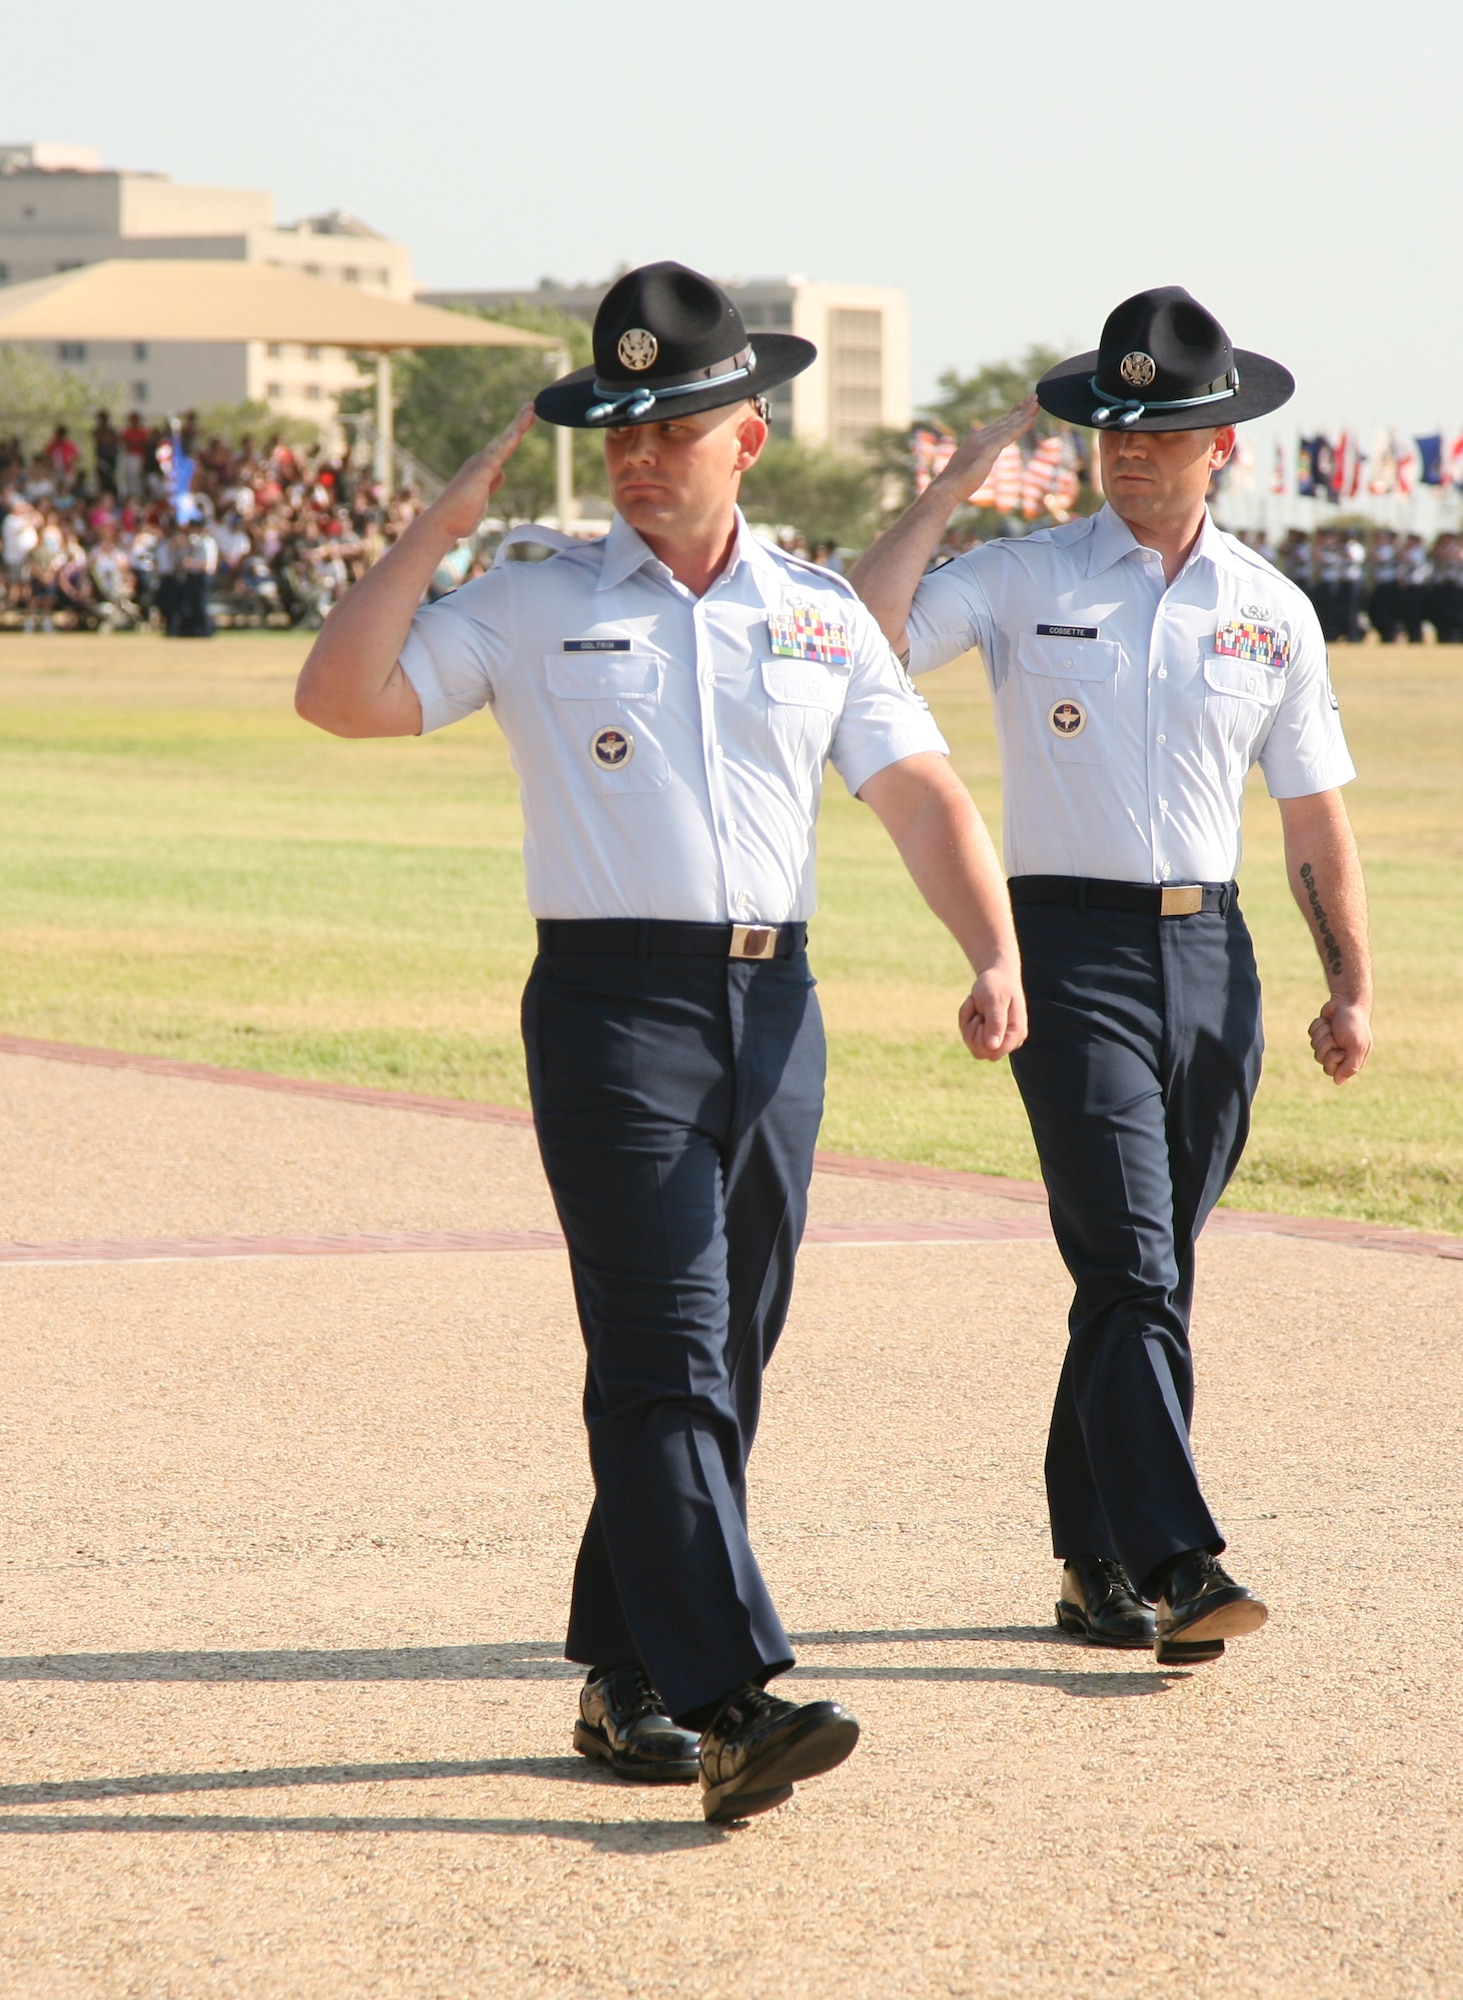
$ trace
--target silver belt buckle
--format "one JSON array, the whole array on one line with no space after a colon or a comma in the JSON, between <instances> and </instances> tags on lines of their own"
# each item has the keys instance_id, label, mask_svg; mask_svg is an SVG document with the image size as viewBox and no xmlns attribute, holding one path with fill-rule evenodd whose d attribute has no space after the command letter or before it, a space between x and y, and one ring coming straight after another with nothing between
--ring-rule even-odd
<instances>
[{"instance_id":1,"label":"silver belt buckle","mask_svg":"<svg viewBox=\"0 0 1463 2000\"><path fill-rule=\"evenodd\" d=\"M1168 888L1164 887L1161 891L1160 916L1166 918L1201 913L1203 908L1203 888L1197 885Z\"/></svg>"},{"instance_id":2,"label":"silver belt buckle","mask_svg":"<svg viewBox=\"0 0 1463 2000\"><path fill-rule=\"evenodd\" d=\"M733 959L754 960L769 960L776 956L777 932L775 927L761 926L733 925L728 956Z\"/></svg>"}]
</instances>

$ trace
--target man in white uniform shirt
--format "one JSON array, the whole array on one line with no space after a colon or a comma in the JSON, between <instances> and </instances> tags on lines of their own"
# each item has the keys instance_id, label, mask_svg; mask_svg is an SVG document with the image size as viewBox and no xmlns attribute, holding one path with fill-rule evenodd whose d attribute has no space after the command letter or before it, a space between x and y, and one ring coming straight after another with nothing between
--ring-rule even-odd
<instances>
[{"instance_id":1,"label":"man in white uniform shirt","mask_svg":"<svg viewBox=\"0 0 1463 2000\"><path fill-rule=\"evenodd\" d=\"M539 1146L567 1239L588 1364L584 1404L596 1498L578 1558L566 1653L587 1667L575 1745L628 1778L700 1778L706 1818L721 1822L768 1810L851 1752L859 1727L837 1702L784 1703L764 1690L794 1659L747 1538L745 1472L758 1416L761 1377L786 1315L822 1103L824 1042L804 944L814 900L814 830L825 757L885 824L924 895L965 949L977 977L959 1017L971 1053L994 1061L1019 1044L1025 1023L1013 926L994 851L925 706L846 582L755 541L735 505L739 484L768 437L763 393L807 367L815 350L792 335L747 335L728 295L679 264L630 271L604 297L594 325L594 363L540 393L539 416L602 433L616 515L608 536L536 564L506 563L421 611L418 602L446 552L477 525L529 414L473 461L331 615L300 678L300 713L341 735L418 734L492 703L522 781L527 887L541 946L524 996L524 1037Z\"/></svg>"},{"instance_id":2,"label":"man in white uniform shirt","mask_svg":"<svg viewBox=\"0 0 1463 2000\"><path fill-rule=\"evenodd\" d=\"M1155 1647L1160 1663L1199 1664L1265 1621L1265 1606L1216 1562L1226 1545L1201 1492L1188 1438L1194 1392L1189 1338L1196 1238L1243 1152L1262 1051L1258 976L1235 885L1245 776L1257 761L1280 808L1290 883L1316 943L1330 991L1310 1034L1316 1057L1336 1084L1356 1074L1370 1050L1371 980L1362 876L1339 788L1353 776L1315 613L1302 592L1208 517L1206 486L1234 449L1234 424L1280 406L1294 390L1289 373L1261 355L1235 351L1219 322L1179 287L1138 294L1109 315L1099 349L1058 365L1037 385L1037 401L1059 418L1096 428L1107 507L1093 517L977 549L924 576L953 511L976 488L989 434L974 434L919 501L860 562L852 579L916 674L979 645L991 680L1004 777L1004 854L1018 929L1032 1029L1012 1065L1031 1120L1057 1238L1076 1288L1045 1466L1055 1555L1064 1563L1058 1623L1096 1643Z\"/></svg>"}]
</instances>

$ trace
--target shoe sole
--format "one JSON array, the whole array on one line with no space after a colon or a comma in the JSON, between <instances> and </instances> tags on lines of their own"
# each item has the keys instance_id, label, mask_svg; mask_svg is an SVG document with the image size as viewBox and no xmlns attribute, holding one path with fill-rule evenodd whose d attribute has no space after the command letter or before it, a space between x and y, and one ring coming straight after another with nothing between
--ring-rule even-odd
<instances>
[{"instance_id":1,"label":"shoe sole","mask_svg":"<svg viewBox=\"0 0 1463 2000\"><path fill-rule=\"evenodd\" d=\"M821 1775L845 1761L859 1741L859 1724L847 1716L836 1721L812 1721L803 1734L793 1734L772 1748L764 1757L721 1785L708 1788L703 1793L703 1813L708 1823L723 1823L767 1811L791 1798L794 1784Z\"/></svg>"},{"instance_id":2,"label":"shoe sole","mask_svg":"<svg viewBox=\"0 0 1463 2000\"><path fill-rule=\"evenodd\" d=\"M1172 1631L1174 1642L1198 1643L1244 1636L1260 1628L1268 1620L1268 1608L1254 1597L1244 1596L1217 1605L1197 1618Z\"/></svg>"},{"instance_id":3,"label":"shoe sole","mask_svg":"<svg viewBox=\"0 0 1463 2000\"><path fill-rule=\"evenodd\" d=\"M1156 1663L1161 1666L1182 1667L1195 1667L1212 1662L1222 1657L1225 1651L1224 1639L1193 1643L1177 1640L1158 1639L1154 1648Z\"/></svg>"},{"instance_id":4,"label":"shoe sole","mask_svg":"<svg viewBox=\"0 0 1463 2000\"><path fill-rule=\"evenodd\" d=\"M1070 1635L1081 1637L1091 1644L1105 1646L1113 1649L1147 1651L1155 1644L1153 1636L1130 1638L1104 1635L1093 1630L1085 1614L1079 1608L1059 1600L1056 1606L1056 1621L1059 1628Z\"/></svg>"},{"instance_id":5,"label":"shoe sole","mask_svg":"<svg viewBox=\"0 0 1463 2000\"><path fill-rule=\"evenodd\" d=\"M628 1763L623 1761L581 1721L574 1726L573 1747L579 1754L606 1767L622 1780L640 1783L693 1783L699 1775L699 1760L695 1757L679 1762L668 1762L657 1766L638 1762Z\"/></svg>"}]
</instances>

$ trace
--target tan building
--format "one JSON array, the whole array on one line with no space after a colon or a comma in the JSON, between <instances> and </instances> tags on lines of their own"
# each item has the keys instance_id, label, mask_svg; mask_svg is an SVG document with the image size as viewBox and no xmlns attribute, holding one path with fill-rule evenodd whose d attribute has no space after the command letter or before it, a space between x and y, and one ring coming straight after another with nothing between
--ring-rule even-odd
<instances>
[{"instance_id":1,"label":"tan building","mask_svg":"<svg viewBox=\"0 0 1463 2000\"><path fill-rule=\"evenodd\" d=\"M819 358L806 373L772 392L773 433L831 447L842 454L854 454L871 432L882 427L904 428L911 419L908 311L902 288L827 284L793 276L784 278L719 280L737 304L750 333L763 329L797 333L815 343ZM430 304L470 306L490 312L511 304L544 305L591 321L608 284L567 286L545 278L535 290L430 292L421 295Z\"/></svg>"},{"instance_id":2,"label":"tan building","mask_svg":"<svg viewBox=\"0 0 1463 2000\"><path fill-rule=\"evenodd\" d=\"M385 239L343 210L279 226L269 192L175 184L167 175L100 168L97 156L79 147L0 145L0 284L18 283L113 257L239 259L287 267L409 300L413 295L410 249ZM62 343L46 349L52 360L89 369L118 385L118 402L152 417L217 403L265 402L280 413L327 422L340 392L359 383L359 372L343 350L256 342L234 345L166 342Z\"/></svg>"}]
</instances>

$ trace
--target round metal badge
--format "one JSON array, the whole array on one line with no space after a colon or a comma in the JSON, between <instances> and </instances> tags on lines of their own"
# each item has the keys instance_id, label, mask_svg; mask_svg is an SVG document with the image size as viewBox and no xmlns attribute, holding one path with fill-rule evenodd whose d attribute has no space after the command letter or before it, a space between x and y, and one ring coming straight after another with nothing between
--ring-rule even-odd
<instances>
[{"instance_id":1,"label":"round metal badge","mask_svg":"<svg viewBox=\"0 0 1463 2000\"><path fill-rule=\"evenodd\" d=\"M1079 736L1086 727L1087 713L1081 704L1069 698L1064 698L1051 705L1047 719L1049 728L1059 737L1069 739Z\"/></svg>"},{"instance_id":2,"label":"round metal badge","mask_svg":"<svg viewBox=\"0 0 1463 2000\"><path fill-rule=\"evenodd\" d=\"M596 730L590 741L590 753L593 761L601 770L612 771L623 769L634 757L634 737L612 725Z\"/></svg>"},{"instance_id":3,"label":"round metal badge","mask_svg":"<svg viewBox=\"0 0 1463 2000\"><path fill-rule=\"evenodd\" d=\"M1124 382L1135 388L1145 388L1152 384L1156 376L1156 364L1153 358L1143 351L1132 351L1123 357L1119 365L1119 373Z\"/></svg>"},{"instance_id":4,"label":"round metal badge","mask_svg":"<svg viewBox=\"0 0 1463 2000\"><path fill-rule=\"evenodd\" d=\"M649 330L641 328L631 328L621 335L617 347L618 358L624 366L638 373L652 366L658 356L659 346L657 338Z\"/></svg>"}]
</instances>

